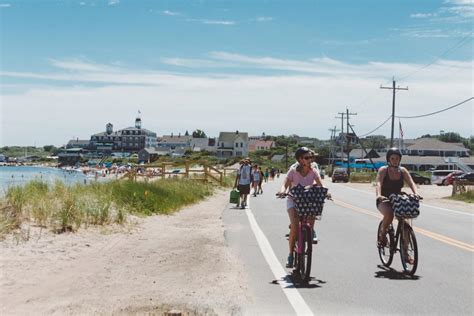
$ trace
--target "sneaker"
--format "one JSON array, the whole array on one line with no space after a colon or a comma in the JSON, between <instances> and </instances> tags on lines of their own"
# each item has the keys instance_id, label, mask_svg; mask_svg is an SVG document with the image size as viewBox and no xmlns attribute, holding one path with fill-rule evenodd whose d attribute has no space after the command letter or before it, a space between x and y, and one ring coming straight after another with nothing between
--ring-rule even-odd
<instances>
[{"instance_id":1,"label":"sneaker","mask_svg":"<svg viewBox=\"0 0 474 316\"><path fill-rule=\"evenodd\" d=\"M236 208L239 208L240 207L240 203L237 203Z\"/></svg>"},{"instance_id":2,"label":"sneaker","mask_svg":"<svg viewBox=\"0 0 474 316\"><path fill-rule=\"evenodd\" d=\"M293 263L294 259L293 255L289 255L287 260L286 267L287 268L291 268L293 267Z\"/></svg>"},{"instance_id":3,"label":"sneaker","mask_svg":"<svg viewBox=\"0 0 474 316\"><path fill-rule=\"evenodd\" d=\"M247 204L243 202L241 205L241 209L245 209L246 205Z\"/></svg>"},{"instance_id":4,"label":"sneaker","mask_svg":"<svg viewBox=\"0 0 474 316\"><path fill-rule=\"evenodd\" d=\"M315 231L313 230L312 242L313 244L317 244L318 242L318 238Z\"/></svg>"}]
</instances>

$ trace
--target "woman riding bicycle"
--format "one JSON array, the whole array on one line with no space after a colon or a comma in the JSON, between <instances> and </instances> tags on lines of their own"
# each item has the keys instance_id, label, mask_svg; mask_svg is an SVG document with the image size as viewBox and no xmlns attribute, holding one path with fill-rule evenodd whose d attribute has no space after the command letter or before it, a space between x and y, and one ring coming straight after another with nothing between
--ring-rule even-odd
<instances>
[{"instance_id":1,"label":"woman riding bicycle","mask_svg":"<svg viewBox=\"0 0 474 316\"><path fill-rule=\"evenodd\" d=\"M298 162L298 167L289 170L283 185L277 195L283 197L293 187L298 185L307 186L316 184L322 187L323 185L318 171L310 166L312 157L311 152L307 147L301 147L295 151L295 157ZM287 210L290 221L289 252L288 260L286 265L287 269L293 267L293 250L295 246L298 228L299 219L295 208L295 204L290 195L287 199ZM312 227L314 224L314 218L311 222Z\"/></svg>"},{"instance_id":2,"label":"woman riding bicycle","mask_svg":"<svg viewBox=\"0 0 474 316\"><path fill-rule=\"evenodd\" d=\"M385 237L388 226L392 223L394 215L389 199L388 199L391 194L401 194L401 190L406 182L416 196L420 197L417 191L417 188L411 176L406 168L400 166L402 155L401 151L396 148L392 148L387 151L386 158L388 165L380 168L377 175L376 182L376 206L383 216L382 230L378 240L379 244L384 246L388 242L385 240L381 240L383 235Z\"/></svg>"}]
</instances>

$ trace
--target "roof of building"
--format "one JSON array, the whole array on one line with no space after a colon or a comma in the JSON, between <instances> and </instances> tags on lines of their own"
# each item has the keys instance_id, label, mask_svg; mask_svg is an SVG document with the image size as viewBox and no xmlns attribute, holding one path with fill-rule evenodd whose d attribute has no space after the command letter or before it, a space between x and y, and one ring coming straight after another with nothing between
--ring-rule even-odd
<instances>
[{"instance_id":1,"label":"roof of building","mask_svg":"<svg viewBox=\"0 0 474 316\"><path fill-rule=\"evenodd\" d=\"M120 136L125 135L121 132L126 131L141 131L145 133L143 134L150 136L155 136L156 138L156 133L151 131L147 129L141 128L140 129L133 127L129 127L124 129L112 132L113 133L109 134L106 132L107 131L94 134L91 136Z\"/></svg>"},{"instance_id":2,"label":"roof of building","mask_svg":"<svg viewBox=\"0 0 474 316\"><path fill-rule=\"evenodd\" d=\"M274 147L275 143L274 141L255 140L250 140L249 145L249 150L255 150L260 147L261 148L270 148Z\"/></svg>"},{"instance_id":3,"label":"roof of building","mask_svg":"<svg viewBox=\"0 0 474 316\"><path fill-rule=\"evenodd\" d=\"M185 144L189 143L192 139L194 137L187 135L189 136L183 135L164 135L160 137L159 136L158 142L161 143L181 143Z\"/></svg>"},{"instance_id":4,"label":"roof of building","mask_svg":"<svg viewBox=\"0 0 474 316\"><path fill-rule=\"evenodd\" d=\"M149 148L145 148L141 150L140 151L140 152L144 151L148 153L149 154L154 154L161 155L165 154L170 153L170 151L169 149L165 149Z\"/></svg>"},{"instance_id":5,"label":"roof of building","mask_svg":"<svg viewBox=\"0 0 474 316\"><path fill-rule=\"evenodd\" d=\"M248 133L244 132L244 133L236 131L237 132L220 132L219 137L219 142L233 142L239 137L240 137L244 140L242 141L248 142Z\"/></svg>"},{"instance_id":6,"label":"roof of building","mask_svg":"<svg viewBox=\"0 0 474 316\"><path fill-rule=\"evenodd\" d=\"M90 140L83 140L73 139L75 140L70 140L68 143L68 145L88 145L90 142Z\"/></svg>"},{"instance_id":7,"label":"roof of building","mask_svg":"<svg viewBox=\"0 0 474 316\"><path fill-rule=\"evenodd\" d=\"M421 138L416 140L412 145L407 146L407 150L431 150L454 151L469 151L463 145L461 146L457 143L449 143L441 141L435 138Z\"/></svg>"}]
</instances>

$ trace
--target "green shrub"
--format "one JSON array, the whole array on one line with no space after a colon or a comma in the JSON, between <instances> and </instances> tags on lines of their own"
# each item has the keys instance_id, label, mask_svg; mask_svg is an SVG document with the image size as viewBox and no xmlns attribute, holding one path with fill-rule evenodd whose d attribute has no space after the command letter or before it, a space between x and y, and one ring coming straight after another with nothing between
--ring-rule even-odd
<instances>
[{"instance_id":1,"label":"green shrub","mask_svg":"<svg viewBox=\"0 0 474 316\"><path fill-rule=\"evenodd\" d=\"M352 172L350 175L350 182L357 183L370 183L374 181L375 181L376 175L376 173L374 172Z\"/></svg>"},{"instance_id":2,"label":"green shrub","mask_svg":"<svg viewBox=\"0 0 474 316\"><path fill-rule=\"evenodd\" d=\"M466 192L454 195L455 196L450 197L450 199L467 202L468 203L474 203L474 190L467 190Z\"/></svg>"}]
</instances>

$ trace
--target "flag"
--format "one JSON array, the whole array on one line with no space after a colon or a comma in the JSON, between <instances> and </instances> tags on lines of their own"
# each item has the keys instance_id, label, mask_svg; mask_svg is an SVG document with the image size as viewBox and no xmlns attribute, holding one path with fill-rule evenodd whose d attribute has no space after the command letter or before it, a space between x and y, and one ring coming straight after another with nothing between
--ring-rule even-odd
<instances>
[{"instance_id":1,"label":"flag","mask_svg":"<svg viewBox=\"0 0 474 316\"><path fill-rule=\"evenodd\" d=\"M399 121L399 126L400 138L404 139L403 138L404 135L401 123L401 121Z\"/></svg>"}]
</instances>

